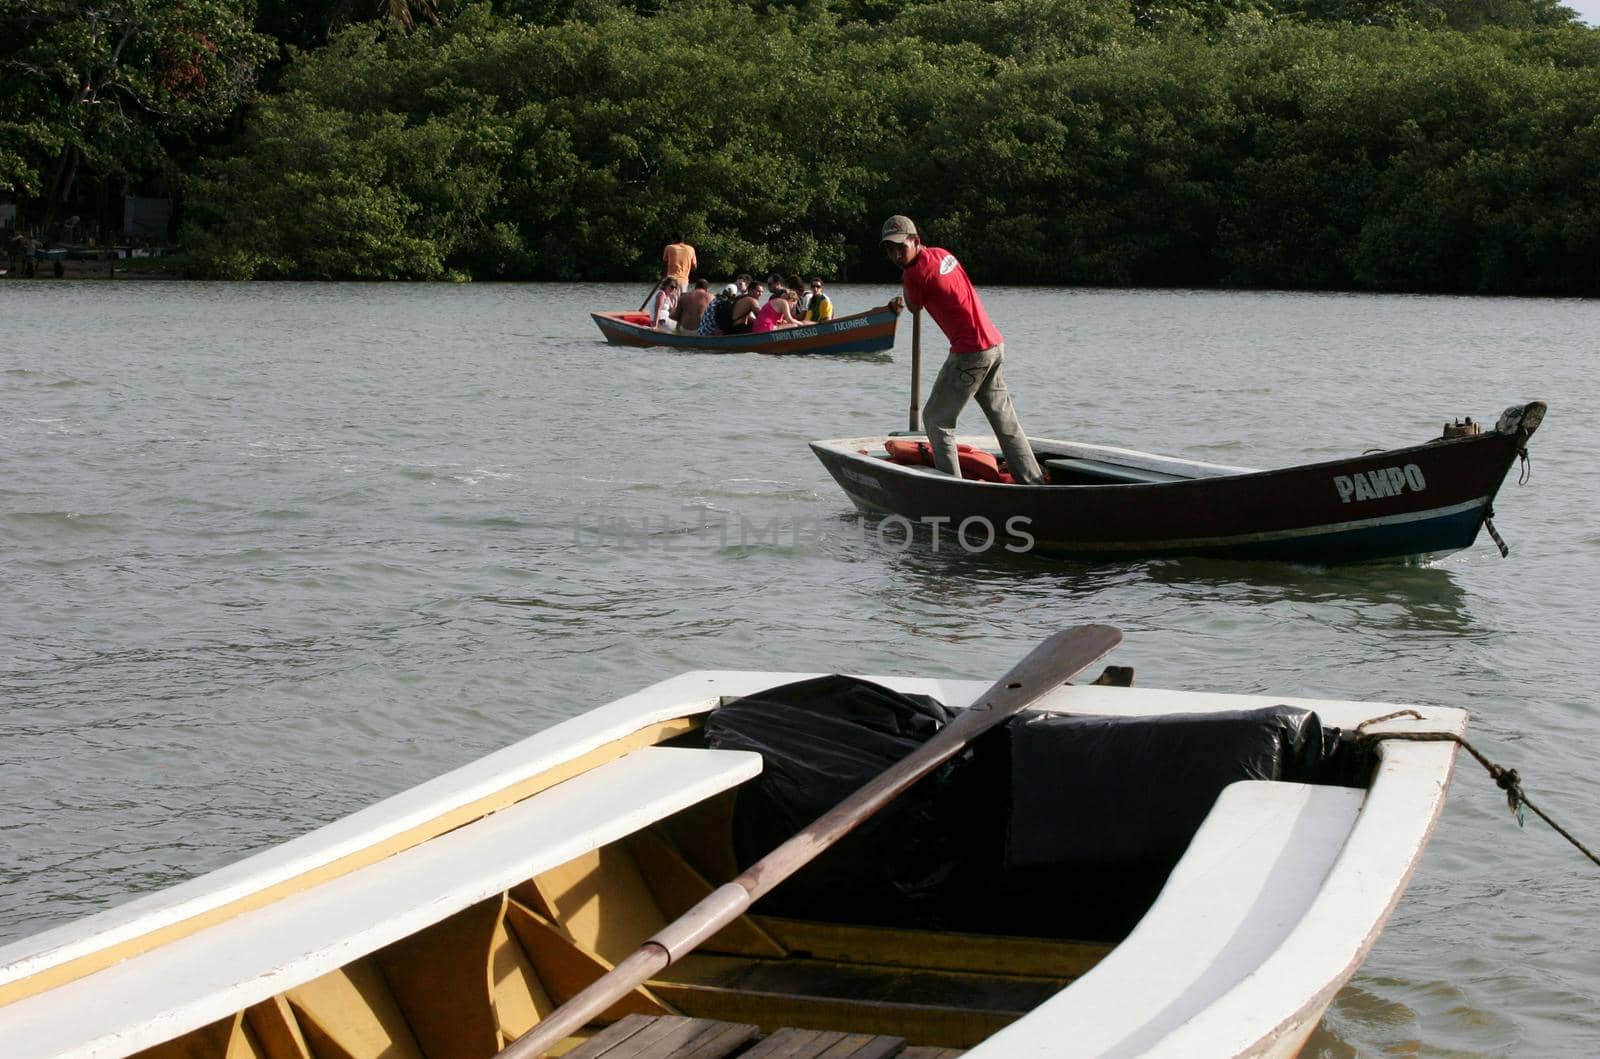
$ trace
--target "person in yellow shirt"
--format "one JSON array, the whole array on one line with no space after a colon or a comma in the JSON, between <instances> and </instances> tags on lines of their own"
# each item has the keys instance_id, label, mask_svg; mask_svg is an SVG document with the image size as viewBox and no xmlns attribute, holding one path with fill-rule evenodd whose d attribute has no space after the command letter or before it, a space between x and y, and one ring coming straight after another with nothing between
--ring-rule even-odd
<instances>
[{"instance_id":1,"label":"person in yellow shirt","mask_svg":"<svg viewBox=\"0 0 1600 1059\"><path fill-rule=\"evenodd\" d=\"M831 301L824 291L824 283L821 277L816 277L811 280L810 287L810 296L805 315L806 319L811 322L819 322L831 319L833 315L833 309Z\"/></svg>"},{"instance_id":2,"label":"person in yellow shirt","mask_svg":"<svg viewBox=\"0 0 1600 1059\"><path fill-rule=\"evenodd\" d=\"M698 265L694 248L680 235L678 239L664 248L662 256L663 270L665 276L676 279L680 290L689 288L691 274Z\"/></svg>"}]
</instances>

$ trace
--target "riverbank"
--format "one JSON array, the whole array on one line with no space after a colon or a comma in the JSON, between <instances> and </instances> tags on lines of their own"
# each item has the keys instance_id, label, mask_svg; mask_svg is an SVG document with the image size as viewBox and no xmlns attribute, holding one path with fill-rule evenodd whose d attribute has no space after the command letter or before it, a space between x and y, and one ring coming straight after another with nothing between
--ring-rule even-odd
<instances>
[{"instance_id":1,"label":"riverbank","mask_svg":"<svg viewBox=\"0 0 1600 1059\"><path fill-rule=\"evenodd\" d=\"M111 258L102 259L75 259L37 263L33 276L26 276L14 265L5 265L6 271L0 275L0 282L105 279L182 279L187 277L178 258Z\"/></svg>"}]
</instances>

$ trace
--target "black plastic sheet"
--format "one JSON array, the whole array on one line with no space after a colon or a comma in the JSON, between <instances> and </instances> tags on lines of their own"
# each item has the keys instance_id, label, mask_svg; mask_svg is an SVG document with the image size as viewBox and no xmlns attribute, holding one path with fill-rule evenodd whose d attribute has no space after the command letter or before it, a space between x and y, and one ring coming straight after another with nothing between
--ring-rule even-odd
<instances>
[{"instance_id":1,"label":"black plastic sheet","mask_svg":"<svg viewBox=\"0 0 1600 1059\"><path fill-rule=\"evenodd\" d=\"M1243 779L1365 786L1373 759L1305 709L1279 706L1255 711L1138 717L1026 714L994 730L906 793L763 900L759 910L770 914L891 925L1108 940L1123 936L1148 907L1225 785ZM734 850L742 867L752 863L918 747L948 721L951 711L928 696L908 696L857 678L830 676L775 688L730 704L711 714L704 733L709 746L760 751L764 773L739 790L733 821Z\"/></svg>"},{"instance_id":2,"label":"black plastic sheet","mask_svg":"<svg viewBox=\"0 0 1600 1059\"><path fill-rule=\"evenodd\" d=\"M708 718L704 734L710 746L761 752L764 762L762 775L739 790L733 822L734 850L741 867L748 866L920 746L946 723L951 712L930 697L908 696L854 677L827 676L772 689L722 707ZM764 900L764 912L807 916L847 906L853 920L868 922L923 922L938 915L932 905L963 855L961 834L947 820L961 811L949 783L956 770L947 765L876 815Z\"/></svg>"}]
</instances>

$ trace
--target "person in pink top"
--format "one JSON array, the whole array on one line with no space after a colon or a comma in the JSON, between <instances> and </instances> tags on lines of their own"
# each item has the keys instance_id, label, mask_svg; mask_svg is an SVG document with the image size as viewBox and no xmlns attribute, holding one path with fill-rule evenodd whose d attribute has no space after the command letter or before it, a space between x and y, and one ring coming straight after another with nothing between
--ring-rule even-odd
<instances>
[{"instance_id":1,"label":"person in pink top","mask_svg":"<svg viewBox=\"0 0 1600 1059\"><path fill-rule=\"evenodd\" d=\"M793 304L789 292L782 288L775 288L769 300L755 316L751 328L752 333L764 333L779 329L797 326L801 322L793 314Z\"/></svg>"},{"instance_id":2,"label":"person in pink top","mask_svg":"<svg viewBox=\"0 0 1600 1059\"><path fill-rule=\"evenodd\" d=\"M926 310L951 343L950 352L938 374L922 414L937 468L960 478L954 430L960 411L974 396L984 412L1005 455L1008 471L1021 484L1044 484L1044 477L1016 415L1002 372L1004 343L961 264L948 249L923 245L913 221L898 214L884 223L880 238L886 254L903 272L904 302L914 311Z\"/></svg>"}]
</instances>

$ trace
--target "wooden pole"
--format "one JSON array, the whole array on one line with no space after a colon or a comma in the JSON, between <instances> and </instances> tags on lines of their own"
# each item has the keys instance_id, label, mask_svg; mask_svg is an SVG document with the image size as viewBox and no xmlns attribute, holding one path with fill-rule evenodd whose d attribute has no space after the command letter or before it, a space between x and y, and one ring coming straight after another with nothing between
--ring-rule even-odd
<instances>
[{"instance_id":1,"label":"wooden pole","mask_svg":"<svg viewBox=\"0 0 1600 1059\"><path fill-rule=\"evenodd\" d=\"M543 1059L552 1048L638 986L744 913L753 903L981 735L1015 715L1111 650L1122 641L1122 633L1113 627L1090 624L1057 632L1039 644L968 708L916 750L871 781L650 938L612 970L582 990L499 1053L495 1059Z\"/></svg>"},{"instance_id":2,"label":"wooden pole","mask_svg":"<svg viewBox=\"0 0 1600 1059\"><path fill-rule=\"evenodd\" d=\"M665 277L657 281L640 306L638 311L643 311L649 303L651 299L660 288L665 281ZM653 327L654 321L651 322Z\"/></svg>"},{"instance_id":3,"label":"wooden pole","mask_svg":"<svg viewBox=\"0 0 1600 1059\"><path fill-rule=\"evenodd\" d=\"M920 397L920 382L921 350L920 346L921 328L921 311L916 309L913 313L912 330L912 347L911 392L908 431L915 432L919 431Z\"/></svg>"}]
</instances>

